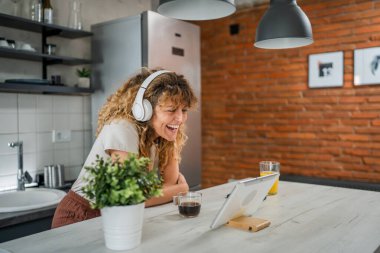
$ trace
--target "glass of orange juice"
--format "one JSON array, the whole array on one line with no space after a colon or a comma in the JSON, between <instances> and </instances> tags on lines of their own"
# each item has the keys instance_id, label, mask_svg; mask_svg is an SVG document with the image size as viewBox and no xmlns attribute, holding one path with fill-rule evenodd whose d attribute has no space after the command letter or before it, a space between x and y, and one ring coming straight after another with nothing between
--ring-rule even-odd
<instances>
[{"instance_id":1,"label":"glass of orange juice","mask_svg":"<svg viewBox=\"0 0 380 253\"><path fill-rule=\"evenodd\" d=\"M262 161L259 163L260 167L260 176L263 176L276 173L280 173L280 163L275 161ZM279 178L277 178L270 190L269 189L268 195L273 195L277 194L278 190L278 188Z\"/></svg>"}]
</instances>

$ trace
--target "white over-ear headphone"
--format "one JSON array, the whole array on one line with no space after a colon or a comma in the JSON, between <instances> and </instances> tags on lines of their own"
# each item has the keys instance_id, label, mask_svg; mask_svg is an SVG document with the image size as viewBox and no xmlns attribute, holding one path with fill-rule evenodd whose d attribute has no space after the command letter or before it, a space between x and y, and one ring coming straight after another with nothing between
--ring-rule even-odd
<instances>
[{"instance_id":1,"label":"white over-ear headphone","mask_svg":"<svg viewBox=\"0 0 380 253\"><path fill-rule=\"evenodd\" d=\"M171 71L164 70L160 70L153 73L147 77L141 85L138 91L133 104L132 109L132 113L136 120L142 122L148 121L152 116L153 113L153 109L151 104L147 99L143 99L144 94L147 88L152 81L161 74L170 72Z\"/></svg>"}]
</instances>

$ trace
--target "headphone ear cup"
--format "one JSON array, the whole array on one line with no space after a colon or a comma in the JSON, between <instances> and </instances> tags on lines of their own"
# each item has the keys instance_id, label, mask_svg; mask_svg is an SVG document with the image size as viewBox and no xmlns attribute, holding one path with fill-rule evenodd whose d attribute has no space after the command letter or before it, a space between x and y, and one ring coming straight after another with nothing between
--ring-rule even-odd
<instances>
[{"instance_id":1,"label":"headphone ear cup","mask_svg":"<svg viewBox=\"0 0 380 253\"><path fill-rule=\"evenodd\" d=\"M142 105L138 103L134 103L133 107L132 108L132 113L135 118L137 121L141 121L144 117L144 109Z\"/></svg>"},{"instance_id":2,"label":"headphone ear cup","mask_svg":"<svg viewBox=\"0 0 380 253\"><path fill-rule=\"evenodd\" d=\"M143 100L144 115L143 119L140 121L147 121L151 119L153 113L153 109L151 103L146 99Z\"/></svg>"}]
</instances>

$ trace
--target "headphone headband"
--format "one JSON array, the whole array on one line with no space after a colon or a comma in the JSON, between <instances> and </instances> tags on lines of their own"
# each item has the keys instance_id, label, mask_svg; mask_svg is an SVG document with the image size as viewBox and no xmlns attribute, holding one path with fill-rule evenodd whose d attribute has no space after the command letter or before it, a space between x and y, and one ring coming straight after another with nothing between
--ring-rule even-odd
<instances>
[{"instance_id":1,"label":"headphone headband","mask_svg":"<svg viewBox=\"0 0 380 253\"><path fill-rule=\"evenodd\" d=\"M148 121L151 117L153 113L153 110L151 104L147 99L143 99L144 94L146 90L152 81L161 74L171 72L167 70L160 70L151 74L144 80L139 89L136 95L133 105L132 109L132 113L136 120L144 122L144 121Z\"/></svg>"},{"instance_id":2,"label":"headphone headband","mask_svg":"<svg viewBox=\"0 0 380 253\"><path fill-rule=\"evenodd\" d=\"M142 88L146 89L153 80L160 75L164 73L167 73L171 71L165 70L160 70L158 71L157 71L149 75L144 81L140 87L140 89Z\"/></svg>"}]
</instances>

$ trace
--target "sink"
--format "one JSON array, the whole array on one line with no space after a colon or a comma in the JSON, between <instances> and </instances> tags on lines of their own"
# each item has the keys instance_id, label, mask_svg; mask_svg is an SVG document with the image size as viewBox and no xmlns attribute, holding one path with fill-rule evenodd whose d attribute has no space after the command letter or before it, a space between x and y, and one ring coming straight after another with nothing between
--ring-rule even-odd
<instances>
[{"instance_id":1,"label":"sink","mask_svg":"<svg viewBox=\"0 0 380 253\"><path fill-rule=\"evenodd\" d=\"M0 193L0 213L9 212L23 211L35 209L54 205L58 204L60 201L66 194L64 191L54 189L38 188L33 188L31 189L27 189L24 191L18 191L6 192Z\"/></svg>"}]
</instances>

